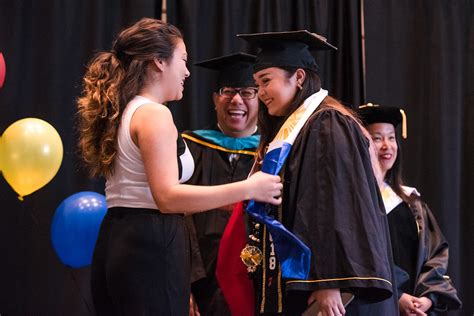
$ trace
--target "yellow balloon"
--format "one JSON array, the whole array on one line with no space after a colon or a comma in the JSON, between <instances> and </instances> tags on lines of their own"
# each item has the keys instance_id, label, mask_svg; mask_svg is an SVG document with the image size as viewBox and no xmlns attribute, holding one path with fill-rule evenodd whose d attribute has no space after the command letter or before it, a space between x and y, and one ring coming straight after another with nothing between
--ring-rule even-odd
<instances>
[{"instance_id":1,"label":"yellow balloon","mask_svg":"<svg viewBox=\"0 0 474 316\"><path fill-rule=\"evenodd\" d=\"M61 139L54 127L47 122L43 120L35 118L25 118L15 122L8 127L3 134L1 141L1 166L3 175L6 180L15 191L22 197L32 193L44 186L55 176L61 164L63 155L63 147Z\"/></svg>"},{"instance_id":2,"label":"yellow balloon","mask_svg":"<svg viewBox=\"0 0 474 316\"><path fill-rule=\"evenodd\" d=\"M2 138L0 135L0 173L1 175L3 163L2 162L3 158L2 145Z\"/></svg>"}]
</instances>

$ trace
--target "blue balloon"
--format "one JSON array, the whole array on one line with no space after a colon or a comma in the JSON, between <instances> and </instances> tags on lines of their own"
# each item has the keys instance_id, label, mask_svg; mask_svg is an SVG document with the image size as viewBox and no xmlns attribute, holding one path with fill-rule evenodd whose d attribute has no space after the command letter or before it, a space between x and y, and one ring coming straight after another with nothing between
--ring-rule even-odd
<instances>
[{"instance_id":1,"label":"blue balloon","mask_svg":"<svg viewBox=\"0 0 474 316\"><path fill-rule=\"evenodd\" d=\"M91 264L93 251L96 243L100 226L107 211L107 204L104 196L94 192L85 191L73 194L64 200L57 208L54 215L51 227L51 239L54 250L62 262L66 265L75 268L80 268Z\"/></svg>"}]
</instances>

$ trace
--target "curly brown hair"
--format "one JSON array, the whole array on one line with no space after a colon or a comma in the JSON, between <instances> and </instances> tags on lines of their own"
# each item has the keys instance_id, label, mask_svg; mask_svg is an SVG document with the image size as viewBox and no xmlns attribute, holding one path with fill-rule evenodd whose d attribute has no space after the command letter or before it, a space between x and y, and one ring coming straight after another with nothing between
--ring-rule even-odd
<instances>
[{"instance_id":1,"label":"curly brown hair","mask_svg":"<svg viewBox=\"0 0 474 316\"><path fill-rule=\"evenodd\" d=\"M130 100L138 93L145 83L146 67L155 58L169 60L172 56L177 43L183 38L181 32L172 25L159 20L148 18L144 18L120 32L115 40L111 51L101 52L91 59L87 67L83 80L83 89L82 94L77 101L78 113L77 111L79 138L78 146L82 157L89 169L91 176L112 176L115 158L117 153L116 144L117 134L123 111Z\"/></svg>"}]
</instances>

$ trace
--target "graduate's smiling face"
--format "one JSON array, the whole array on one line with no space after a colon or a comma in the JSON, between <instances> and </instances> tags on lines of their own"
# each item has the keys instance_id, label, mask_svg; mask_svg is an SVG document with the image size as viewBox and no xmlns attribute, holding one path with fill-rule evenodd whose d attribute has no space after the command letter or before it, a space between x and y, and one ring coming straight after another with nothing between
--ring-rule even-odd
<instances>
[{"instance_id":1,"label":"graduate's smiling face","mask_svg":"<svg viewBox=\"0 0 474 316\"><path fill-rule=\"evenodd\" d=\"M374 123L367 126L367 129L371 135L376 148L378 159L385 179L386 173L392 168L394 164L397 157L398 147L396 138L395 129L394 125L387 123Z\"/></svg>"},{"instance_id":2,"label":"graduate's smiling face","mask_svg":"<svg viewBox=\"0 0 474 316\"><path fill-rule=\"evenodd\" d=\"M291 75L283 69L275 67L271 67L259 71L254 74L254 78L258 88L258 98L264 103L268 110L268 113L273 116L283 116L288 115L289 107L295 96L298 90L298 71Z\"/></svg>"},{"instance_id":3,"label":"graduate's smiling face","mask_svg":"<svg viewBox=\"0 0 474 316\"><path fill-rule=\"evenodd\" d=\"M252 135L255 131L257 123L258 106L257 89L254 87L241 87L237 88L233 87L222 87L218 92L213 94L213 99L219 125L223 132L228 136L239 138Z\"/></svg>"}]
</instances>

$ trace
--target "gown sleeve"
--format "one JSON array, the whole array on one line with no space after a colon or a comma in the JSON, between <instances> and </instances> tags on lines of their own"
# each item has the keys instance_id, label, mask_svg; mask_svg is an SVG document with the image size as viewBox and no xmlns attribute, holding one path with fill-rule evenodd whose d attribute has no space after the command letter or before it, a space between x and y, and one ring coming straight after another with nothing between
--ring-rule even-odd
<instances>
[{"instance_id":1,"label":"gown sleeve","mask_svg":"<svg viewBox=\"0 0 474 316\"><path fill-rule=\"evenodd\" d=\"M189 238L190 255L191 265L191 283L195 282L206 277L206 272L204 262L202 256L196 227L193 215L186 217L186 224L188 232ZM187 145L192 154L194 161L195 165L195 169L192 177L187 182L187 184L197 184L199 179L202 175L202 149L198 145L191 141L187 141ZM191 134L193 133L188 131L182 134Z\"/></svg>"},{"instance_id":2,"label":"gown sleeve","mask_svg":"<svg viewBox=\"0 0 474 316\"><path fill-rule=\"evenodd\" d=\"M462 304L458 297L457 292L448 276L446 275L448 264L449 250L449 246L439 227L435 218L428 206L419 200L417 204L417 209L420 209L422 222L422 230L420 238L420 256L419 260L421 263L420 272L415 284L414 295L418 297L424 296L431 299L435 310L441 311L449 309L460 309Z\"/></svg>"},{"instance_id":3,"label":"gown sleeve","mask_svg":"<svg viewBox=\"0 0 474 316\"><path fill-rule=\"evenodd\" d=\"M382 200L370 160L368 140L363 134L358 124L351 118L331 109L327 109L313 115L296 141L285 171L285 193L289 200L283 196L285 224L310 248L312 253L309 280L288 280L286 284L288 290L301 290L312 291L320 289L337 288L353 292L358 297L369 302L381 301L391 296L394 290L392 282L393 276L388 226Z\"/></svg>"}]
</instances>

